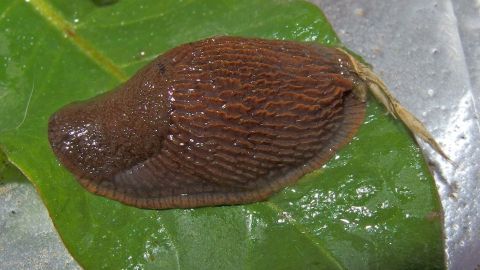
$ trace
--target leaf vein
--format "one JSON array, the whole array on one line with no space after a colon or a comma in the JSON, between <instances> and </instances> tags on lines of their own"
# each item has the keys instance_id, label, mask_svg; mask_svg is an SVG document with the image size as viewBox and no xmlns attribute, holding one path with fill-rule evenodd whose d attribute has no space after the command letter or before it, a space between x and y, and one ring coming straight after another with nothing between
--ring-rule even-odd
<instances>
[{"instance_id":1,"label":"leaf vein","mask_svg":"<svg viewBox=\"0 0 480 270\"><path fill-rule=\"evenodd\" d=\"M288 219L288 221L293 227L296 230L309 241L313 243L313 244L319 251L321 253L330 259L337 267L337 269L344 269L344 268L340 262L331 254L331 252L324 248L323 247L321 243L316 240L316 236L312 234L312 232L292 217ZM270 201L268 201L264 204L266 205L275 212L278 213L283 212L281 208L277 205Z\"/></svg>"},{"instance_id":2,"label":"leaf vein","mask_svg":"<svg viewBox=\"0 0 480 270\"><path fill-rule=\"evenodd\" d=\"M31 0L30 2L38 13L57 30L67 36L71 41L75 45L89 58L99 66L119 81L122 82L128 79L128 76L110 59L104 55L87 40L75 32L75 27L62 16L60 12L56 10L49 4L43 0Z\"/></svg>"}]
</instances>

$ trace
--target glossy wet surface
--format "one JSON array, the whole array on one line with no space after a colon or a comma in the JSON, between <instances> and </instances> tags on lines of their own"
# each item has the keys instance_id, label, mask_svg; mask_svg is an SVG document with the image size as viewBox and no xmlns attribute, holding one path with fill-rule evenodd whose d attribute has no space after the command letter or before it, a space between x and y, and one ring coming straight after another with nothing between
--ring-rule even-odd
<instances>
[{"instance_id":1,"label":"glossy wet surface","mask_svg":"<svg viewBox=\"0 0 480 270\"><path fill-rule=\"evenodd\" d=\"M51 116L49 123L49 141L59 161L75 175L77 179L87 190L124 203L142 208L162 209L179 207L183 208L248 203L262 200L289 184L294 183L303 175L321 167L340 148L349 142L363 122L366 104L352 90L362 83L345 54L334 48L297 42L220 36L178 46L155 59L118 89L88 100L67 105Z\"/></svg>"}]
</instances>

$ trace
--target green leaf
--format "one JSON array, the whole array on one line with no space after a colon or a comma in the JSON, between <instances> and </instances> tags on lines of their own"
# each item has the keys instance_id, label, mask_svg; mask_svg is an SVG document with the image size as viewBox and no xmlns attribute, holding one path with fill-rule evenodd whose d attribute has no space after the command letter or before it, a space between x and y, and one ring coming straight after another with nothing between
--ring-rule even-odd
<instances>
[{"instance_id":1,"label":"green leaf","mask_svg":"<svg viewBox=\"0 0 480 270\"><path fill-rule=\"evenodd\" d=\"M14 166L8 162L8 160L4 153L3 154L0 150L0 195L2 192L1 188L4 183L11 182L26 182L25 176Z\"/></svg>"},{"instance_id":2,"label":"green leaf","mask_svg":"<svg viewBox=\"0 0 480 270\"><path fill-rule=\"evenodd\" d=\"M305 1L264 0L182 1L145 1L123 0L107 6L98 6L92 1L34 0L26 1L4 0L0 3L0 145L9 158L37 187L66 246L79 263L87 269L396 269L445 269L440 205L434 182L418 148L402 124L395 121L373 100L369 100L368 115L356 138L324 167L306 176L294 186L285 189L264 202L238 206L210 207L192 210L171 210L157 211L136 209L86 192L58 162L50 149L47 139L47 122L50 115L65 104L90 97L113 88L159 54L180 44L215 35L233 35L339 44L336 35L320 10Z\"/></svg>"}]
</instances>

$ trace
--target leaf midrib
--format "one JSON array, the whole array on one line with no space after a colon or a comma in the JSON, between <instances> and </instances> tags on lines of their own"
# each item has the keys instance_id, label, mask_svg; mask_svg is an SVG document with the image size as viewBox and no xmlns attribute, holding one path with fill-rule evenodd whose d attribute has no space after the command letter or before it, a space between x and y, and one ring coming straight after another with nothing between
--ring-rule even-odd
<instances>
[{"instance_id":1,"label":"leaf midrib","mask_svg":"<svg viewBox=\"0 0 480 270\"><path fill-rule=\"evenodd\" d=\"M76 28L71 23L66 20L62 14L48 3L43 0L30 0L30 2L39 15L49 23L58 31L67 37L74 45L78 47L81 52L109 74L120 82L126 81L128 77L126 73L114 63L111 59L106 56L99 50L93 46L91 42L75 32Z\"/></svg>"},{"instance_id":2,"label":"leaf midrib","mask_svg":"<svg viewBox=\"0 0 480 270\"><path fill-rule=\"evenodd\" d=\"M339 260L332 255L331 252L324 248L323 245L316 240L317 237L307 228L300 223L294 218L290 217L287 221L298 233L311 243L317 248L318 252L328 259L340 270L345 269ZM271 201L267 201L263 204L276 213L281 213L283 212L280 206Z\"/></svg>"}]
</instances>

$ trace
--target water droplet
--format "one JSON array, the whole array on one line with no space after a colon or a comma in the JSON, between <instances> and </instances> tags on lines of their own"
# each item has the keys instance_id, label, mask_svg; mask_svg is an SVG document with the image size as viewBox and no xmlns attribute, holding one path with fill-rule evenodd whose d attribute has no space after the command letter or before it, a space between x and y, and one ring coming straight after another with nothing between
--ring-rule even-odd
<instances>
[{"instance_id":1,"label":"water droplet","mask_svg":"<svg viewBox=\"0 0 480 270\"><path fill-rule=\"evenodd\" d=\"M339 220L346 224L350 224L350 221L346 219L341 219Z\"/></svg>"},{"instance_id":2,"label":"water droplet","mask_svg":"<svg viewBox=\"0 0 480 270\"><path fill-rule=\"evenodd\" d=\"M427 93L430 97L433 97L435 93L436 92L432 89L429 89L428 88Z\"/></svg>"}]
</instances>

